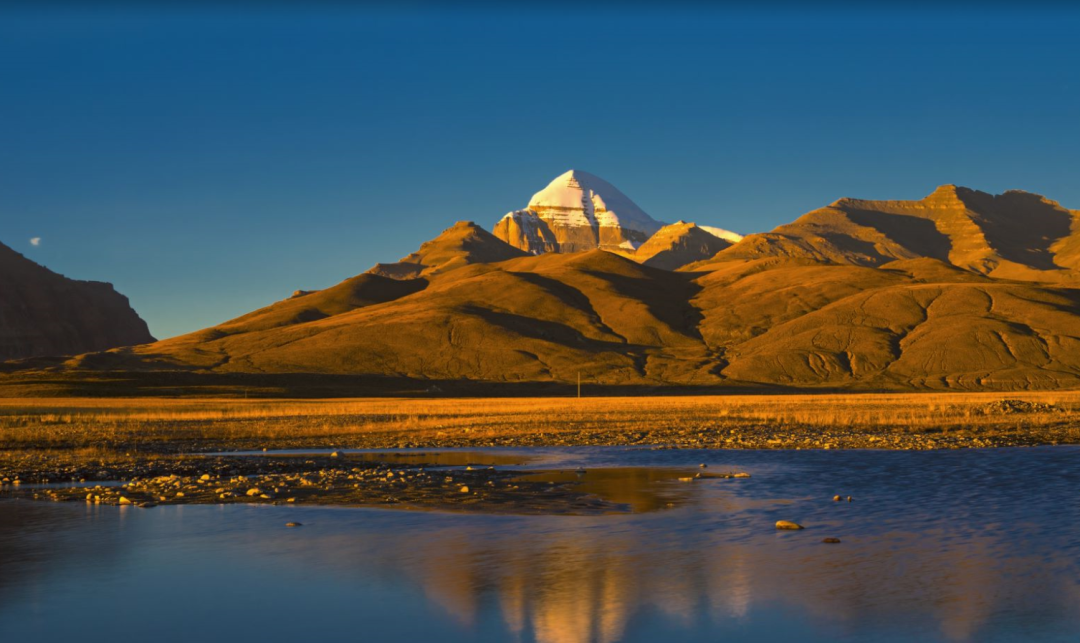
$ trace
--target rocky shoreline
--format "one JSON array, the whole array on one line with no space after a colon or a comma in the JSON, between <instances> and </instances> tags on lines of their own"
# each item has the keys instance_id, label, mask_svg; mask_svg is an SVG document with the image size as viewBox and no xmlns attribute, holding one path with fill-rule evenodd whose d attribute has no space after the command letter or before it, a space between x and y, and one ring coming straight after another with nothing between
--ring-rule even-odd
<instances>
[{"instance_id":1,"label":"rocky shoreline","mask_svg":"<svg viewBox=\"0 0 1080 643\"><path fill-rule=\"evenodd\" d=\"M537 480L545 470L510 470L483 464L449 467L372 461L368 458L336 453L331 455L265 456L168 456L145 458L124 457L107 462L61 463L36 454L8 455L0 463L0 497L149 508L159 505L198 504L307 504L477 511L491 513L588 515L629 511L627 506L578 489L575 482ZM742 473L696 473L686 473L683 479L750 477Z\"/></svg>"}]
</instances>

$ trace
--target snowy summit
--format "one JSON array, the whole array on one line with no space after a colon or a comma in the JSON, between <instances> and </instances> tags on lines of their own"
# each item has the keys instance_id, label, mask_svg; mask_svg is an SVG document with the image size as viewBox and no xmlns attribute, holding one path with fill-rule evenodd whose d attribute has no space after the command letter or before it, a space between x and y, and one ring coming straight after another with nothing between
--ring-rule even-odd
<instances>
[{"instance_id":1,"label":"snowy summit","mask_svg":"<svg viewBox=\"0 0 1080 643\"><path fill-rule=\"evenodd\" d=\"M608 182L592 174L579 170L571 170L557 177L530 199L527 208L509 213L494 227L496 236L519 248L535 254L546 252L572 252L600 248L632 249L639 246L664 225L647 214L628 197Z\"/></svg>"}]
</instances>

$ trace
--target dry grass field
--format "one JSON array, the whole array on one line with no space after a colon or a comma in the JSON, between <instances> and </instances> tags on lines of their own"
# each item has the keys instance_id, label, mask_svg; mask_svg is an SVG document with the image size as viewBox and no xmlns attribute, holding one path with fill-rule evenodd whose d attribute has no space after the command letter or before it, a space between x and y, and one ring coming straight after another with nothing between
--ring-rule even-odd
<instances>
[{"instance_id":1,"label":"dry grass field","mask_svg":"<svg viewBox=\"0 0 1080 643\"><path fill-rule=\"evenodd\" d=\"M585 445L633 444L712 448L937 448L1080 443L1080 392L1028 393L886 394L683 397L287 400L110 398L0 399L0 449L87 449L134 450L142 453L247 448L333 447L338 448Z\"/></svg>"}]
</instances>

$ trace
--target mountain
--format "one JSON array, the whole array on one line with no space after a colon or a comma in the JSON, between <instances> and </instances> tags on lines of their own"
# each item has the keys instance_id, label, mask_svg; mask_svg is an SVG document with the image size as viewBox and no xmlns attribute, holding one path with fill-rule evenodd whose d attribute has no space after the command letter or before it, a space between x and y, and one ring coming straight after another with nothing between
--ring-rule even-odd
<instances>
[{"instance_id":1,"label":"mountain","mask_svg":"<svg viewBox=\"0 0 1080 643\"><path fill-rule=\"evenodd\" d=\"M508 245L474 223L467 221L460 221L434 239L421 245L419 250L404 257L399 262L388 264L376 264L368 273L396 279L410 279L445 271L468 264L497 262L527 255L526 253Z\"/></svg>"},{"instance_id":2,"label":"mountain","mask_svg":"<svg viewBox=\"0 0 1080 643\"><path fill-rule=\"evenodd\" d=\"M684 221L661 229L636 250L528 254L469 223L459 223L397 264L384 265L322 291L303 293L218 326L157 343L84 355L55 366L65 372L178 372L227 375L320 374L476 385L555 382L613 386L694 387L711 390L758 388L884 390L993 390L1048 389L1080 386L1080 282L1073 280L1078 234L1075 213L1037 195L1015 192L995 196L949 186L920 201L839 201L766 234L751 235L733 245ZM698 257L707 257L674 271L666 269Z\"/></svg>"},{"instance_id":3,"label":"mountain","mask_svg":"<svg viewBox=\"0 0 1080 643\"><path fill-rule=\"evenodd\" d=\"M680 221L664 227L652 236L629 257L649 266L670 270L674 270L692 263L712 258L721 251L732 246L731 242L692 223Z\"/></svg>"},{"instance_id":4,"label":"mountain","mask_svg":"<svg viewBox=\"0 0 1080 643\"><path fill-rule=\"evenodd\" d=\"M155 341L146 324L131 307L127 298L117 292L107 283L69 279L33 262L5 245L0 244L0 361L52 355L69 355Z\"/></svg>"},{"instance_id":5,"label":"mountain","mask_svg":"<svg viewBox=\"0 0 1080 643\"><path fill-rule=\"evenodd\" d=\"M597 176L578 170L571 170L556 178L542 190L533 195L525 209L508 213L494 227L494 235L512 246L532 254L548 252L576 252L597 249L613 249L634 250L665 225L653 219L615 187Z\"/></svg>"},{"instance_id":6,"label":"mountain","mask_svg":"<svg viewBox=\"0 0 1080 643\"><path fill-rule=\"evenodd\" d=\"M802 258L818 261L865 266L880 266L891 261L923 257L937 259L958 267L998 278L1050 282L1075 281L1080 273L1080 211L1069 210L1042 196L1021 191L1010 191L997 195L945 184L923 199L914 201L876 201L844 198L767 233L750 235L719 255L716 260L749 259L766 256Z\"/></svg>"}]
</instances>

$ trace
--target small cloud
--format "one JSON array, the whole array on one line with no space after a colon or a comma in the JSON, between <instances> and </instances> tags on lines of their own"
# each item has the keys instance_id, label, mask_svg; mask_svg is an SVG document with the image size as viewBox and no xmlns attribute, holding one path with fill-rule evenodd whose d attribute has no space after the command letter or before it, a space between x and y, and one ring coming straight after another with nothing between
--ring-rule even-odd
<instances>
[{"instance_id":1,"label":"small cloud","mask_svg":"<svg viewBox=\"0 0 1080 643\"><path fill-rule=\"evenodd\" d=\"M35 247L40 246L42 240L41 237L34 237L30 239L30 244Z\"/></svg>"}]
</instances>

